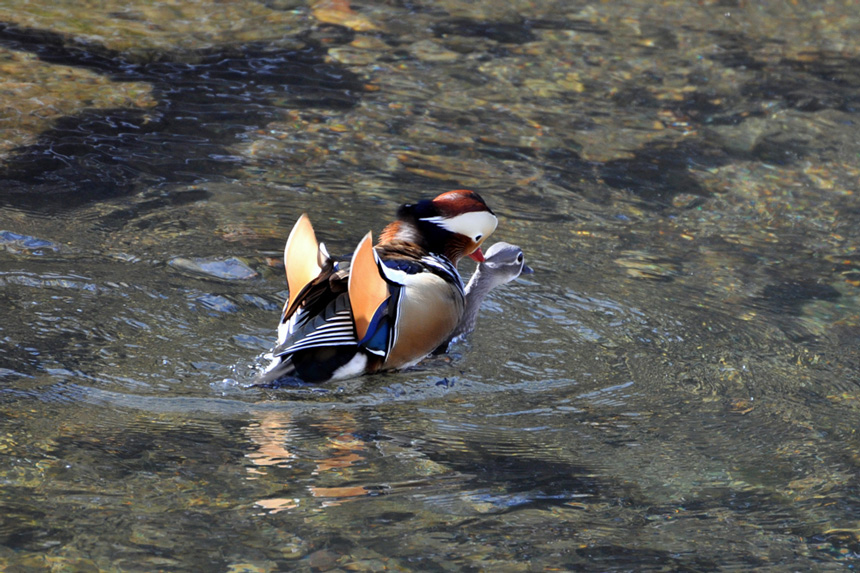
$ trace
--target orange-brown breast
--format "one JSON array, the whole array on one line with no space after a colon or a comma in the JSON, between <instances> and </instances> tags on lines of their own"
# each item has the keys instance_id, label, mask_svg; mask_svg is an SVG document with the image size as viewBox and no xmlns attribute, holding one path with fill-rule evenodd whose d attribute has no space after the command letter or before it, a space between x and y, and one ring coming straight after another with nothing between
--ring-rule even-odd
<instances>
[{"instance_id":1,"label":"orange-brown breast","mask_svg":"<svg viewBox=\"0 0 860 573\"><path fill-rule=\"evenodd\" d=\"M394 221L385 227L380 235L378 242L380 245L388 243L395 241L398 237L398 232L402 224L400 221Z\"/></svg>"}]
</instances>

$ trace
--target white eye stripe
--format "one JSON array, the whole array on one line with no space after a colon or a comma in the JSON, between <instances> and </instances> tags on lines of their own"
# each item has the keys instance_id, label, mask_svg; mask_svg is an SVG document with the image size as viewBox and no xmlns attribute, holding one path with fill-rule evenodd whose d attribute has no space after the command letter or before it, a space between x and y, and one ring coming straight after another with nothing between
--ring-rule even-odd
<instances>
[{"instance_id":1,"label":"white eye stripe","mask_svg":"<svg viewBox=\"0 0 860 573\"><path fill-rule=\"evenodd\" d=\"M497 218L489 212L483 211L477 211L475 212L468 212L449 218L438 216L425 218L420 220L434 223L451 232L461 234L469 237L476 241L492 233L495 229L497 225Z\"/></svg>"}]
</instances>

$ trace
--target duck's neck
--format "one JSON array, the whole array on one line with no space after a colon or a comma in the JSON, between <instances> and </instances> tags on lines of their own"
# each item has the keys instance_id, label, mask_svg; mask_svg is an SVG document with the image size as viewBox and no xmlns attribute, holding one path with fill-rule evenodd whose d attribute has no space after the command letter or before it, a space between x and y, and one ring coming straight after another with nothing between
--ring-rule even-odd
<instances>
[{"instance_id":1,"label":"duck's neck","mask_svg":"<svg viewBox=\"0 0 860 573\"><path fill-rule=\"evenodd\" d=\"M384 228L379 238L379 244L402 242L417 244L423 246L423 240L415 225L410 222L398 220L391 223Z\"/></svg>"},{"instance_id":2,"label":"duck's neck","mask_svg":"<svg viewBox=\"0 0 860 573\"><path fill-rule=\"evenodd\" d=\"M463 317L453 336L461 336L469 333L473 331L475 327L479 310L482 302L492 287L489 281L481 281L481 266L479 265L471 277L465 288L465 308Z\"/></svg>"}]
</instances>

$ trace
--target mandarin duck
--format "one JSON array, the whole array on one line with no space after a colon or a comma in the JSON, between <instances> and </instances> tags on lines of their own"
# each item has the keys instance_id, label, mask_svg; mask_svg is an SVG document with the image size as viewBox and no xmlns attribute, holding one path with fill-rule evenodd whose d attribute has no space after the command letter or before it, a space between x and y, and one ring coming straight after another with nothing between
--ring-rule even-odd
<instances>
[{"instance_id":1,"label":"mandarin duck","mask_svg":"<svg viewBox=\"0 0 860 573\"><path fill-rule=\"evenodd\" d=\"M498 242L491 246L484 254L485 260L479 263L465 288L465 310L460 323L452 335L452 339L458 337L466 335L474 330L479 310L482 302L491 289L515 280L522 274L531 274L535 271L525 264L523 252L520 247L504 242Z\"/></svg>"},{"instance_id":2,"label":"mandarin duck","mask_svg":"<svg viewBox=\"0 0 860 573\"><path fill-rule=\"evenodd\" d=\"M272 386L284 377L317 383L386 370L401 369L415 364L448 340L461 321L465 307L465 290L456 266L462 257L469 256L479 262L484 260L480 246L496 228L497 219L481 197L473 191L459 190L441 194L435 198L401 206L394 221L384 228L374 248L370 232L362 239L349 261L334 259L317 240L308 217L302 214L291 232L286 244L284 256L289 294L278 329L278 344L272 351L272 363L255 379L255 386Z\"/></svg>"}]
</instances>

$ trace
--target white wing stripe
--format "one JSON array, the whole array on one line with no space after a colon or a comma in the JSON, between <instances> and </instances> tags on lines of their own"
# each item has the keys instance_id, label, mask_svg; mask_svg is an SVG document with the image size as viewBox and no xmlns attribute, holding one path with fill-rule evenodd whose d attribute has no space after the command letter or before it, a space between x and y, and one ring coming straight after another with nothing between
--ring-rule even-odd
<instances>
[{"instance_id":1,"label":"white wing stripe","mask_svg":"<svg viewBox=\"0 0 860 573\"><path fill-rule=\"evenodd\" d=\"M279 356L287 354L291 354L299 350L320 346L353 345L357 344L355 337L351 334L348 336L344 335L321 339L316 337L304 339L300 342L293 345L283 351L278 353Z\"/></svg>"},{"instance_id":2,"label":"white wing stripe","mask_svg":"<svg viewBox=\"0 0 860 573\"><path fill-rule=\"evenodd\" d=\"M316 347L325 346L352 345L358 344L355 336L352 316L350 309L346 308L333 314L322 324L318 326L315 330L293 344L277 352L277 356L289 355L300 350ZM304 309L300 309L287 323L289 330L284 337L284 341L312 317L309 317Z\"/></svg>"}]
</instances>

